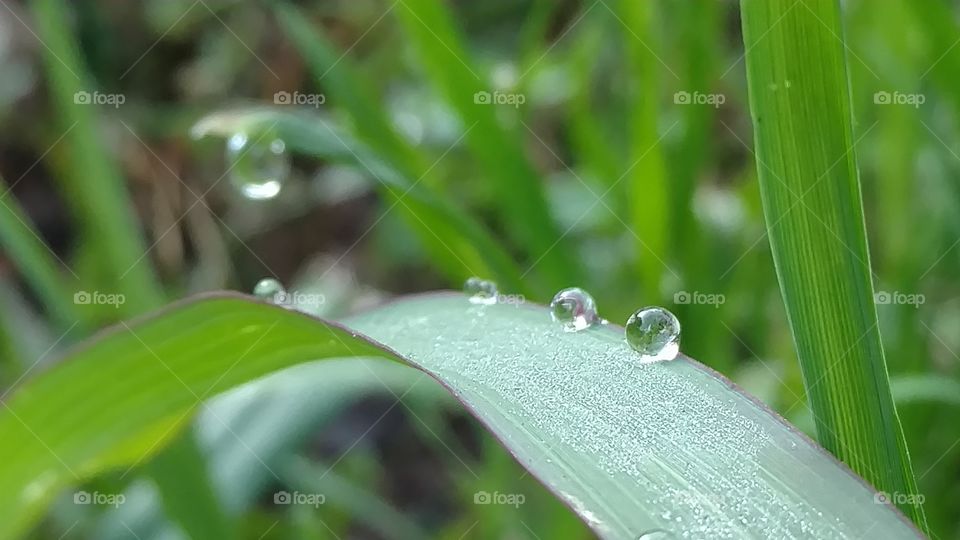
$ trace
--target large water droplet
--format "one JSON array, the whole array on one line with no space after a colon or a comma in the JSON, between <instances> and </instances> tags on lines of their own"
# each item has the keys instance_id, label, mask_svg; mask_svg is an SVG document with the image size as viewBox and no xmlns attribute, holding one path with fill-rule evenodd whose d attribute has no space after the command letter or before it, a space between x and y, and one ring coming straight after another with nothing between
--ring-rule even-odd
<instances>
[{"instance_id":1,"label":"large water droplet","mask_svg":"<svg viewBox=\"0 0 960 540\"><path fill-rule=\"evenodd\" d=\"M286 146L283 140L266 134L254 137L244 133L237 133L228 138L226 147L228 174L233 185L248 199L259 200L272 199L279 194L289 172L290 164L288 155L285 151Z\"/></svg>"},{"instance_id":2,"label":"large water droplet","mask_svg":"<svg viewBox=\"0 0 960 540\"><path fill-rule=\"evenodd\" d=\"M471 277L465 282L464 291L469 297L470 302L477 304L488 305L496 303L498 293L496 284L492 281L483 279L476 277Z\"/></svg>"},{"instance_id":3,"label":"large water droplet","mask_svg":"<svg viewBox=\"0 0 960 540\"><path fill-rule=\"evenodd\" d=\"M677 537L673 534L665 530L661 529L654 529L641 534L636 540L671 540Z\"/></svg>"},{"instance_id":4,"label":"large water droplet","mask_svg":"<svg viewBox=\"0 0 960 540\"><path fill-rule=\"evenodd\" d=\"M598 322L596 305L592 296L582 289L573 287L562 290L555 295L550 305L552 319L564 325L565 330L572 331L577 331L585 329Z\"/></svg>"},{"instance_id":5,"label":"large water droplet","mask_svg":"<svg viewBox=\"0 0 960 540\"><path fill-rule=\"evenodd\" d=\"M640 363L650 363L667 360L673 360L679 352L680 332L680 324L676 317L669 311L660 307L648 307L636 311L628 320L625 326L625 336L629 345L641 354Z\"/></svg>"},{"instance_id":6,"label":"large water droplet","mask_svg":"<svg viewBox=\"0 0 960 540\"><path fill-rule=\"evenodd\" d=\"M253 295L262 300L276 304L284 304L287 299L287 293L284 287L278 280L271 278L263 278L255 286L253 290Z\"/></svg>"}]
</instances>

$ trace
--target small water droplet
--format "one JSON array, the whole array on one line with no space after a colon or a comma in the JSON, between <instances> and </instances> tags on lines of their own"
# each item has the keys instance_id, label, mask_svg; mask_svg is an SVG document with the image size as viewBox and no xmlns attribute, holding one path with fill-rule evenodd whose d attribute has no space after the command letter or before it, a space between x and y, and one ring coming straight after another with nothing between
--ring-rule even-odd
<instances>
[{"instance_id":1,"label":"small water droplet","mask_svg":"<svg viewBox=\"0 0 960 540\"><path fill-rule=\"evenodd\" d=\"M262 134L258 136L251 136L245 133L236 133L227 140L226 149L228 173L232 184L248 199L257 200L265 200L274 198L279 194L289 172L290 164L284 141L268 134Z\"/></svg>"},{"instance_id":2,"label":"small water droplet","mask_svg":"<svg viewBox=\"0 0 960 540\"><path fill-rule=\"evenodd\" d=\"M636 540L668 540L676 538L673 534L665 530L661 529L654 529L641 534Z\"/></svg>"},{"instance_id":3,"label":"small water droplet","mask_svg":"<svg viewBox=\"0 0 960 540\"><path fill-rule=\"evenodd\" d=\"M476 304L487 305L496 304L498 292L496 284L492 281L483 279L476 277L471 277L465 282L464 291L469 297L470 302Z\"/></svg>"},{"instance_id":4,"label":"small water droplet","mask_svg":"<svg viewBox=\"0 0 960 540\"><path fill-rule=\"evenodd\" d=\"M271 278L263 278L255 286L253 290L253 295L262 300L276 304L284 304L286 301L287 293L284 287L278 280Z\"/></svg>"},{"instance_id":5,"label":"small water droplet","mask_svg":"<svg viewBox=\"0 0 960 540\"><path fill-rule=\"evenodd\" d=\"M596 305L592 296L582 289L573 287L562 290L555 295L550 305L551 317L556 321L562 323L566 331L577 331L585 329L598 322Z\"/></svg>"},{"instance_id":6,"label":"small water droplet","mask_svg":"<svg viewBox=\"0 0 960 540\"><path fill-rule=\"evenodd\" d=\"M680 332L680 324L676 317L669 311L660 307L648 307L636 311L628 320L625 326L625 334L628 344L635 350L641 354L641 363L651 363L660 361L673 360L679 352Z\"/></svg>"}]
</instances>

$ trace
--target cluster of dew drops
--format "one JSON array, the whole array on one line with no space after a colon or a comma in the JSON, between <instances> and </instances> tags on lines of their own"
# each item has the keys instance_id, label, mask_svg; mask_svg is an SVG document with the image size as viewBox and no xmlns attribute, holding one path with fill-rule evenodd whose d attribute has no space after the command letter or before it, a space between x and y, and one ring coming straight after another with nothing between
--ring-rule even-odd
<instances>
[{"instance_id":1,"label":"cluster of dew drops","mask_svg":"<svg viewBox=\"0 0 960 540\"><path fill-rule=\"evenodd\" d=\"M629 317L625 325L625 338L630 347L640 354L640 363L652 363L676 359L679 352L680 336L680 324L677 318L667 309L655 306L639 308ZM550 305L550 313L553 320L562 325L565 331L574 332L585 330L595 325L607 323L598 314L596 304L592 296L582 288L572 287L559 291L553 298ZM464 291L472 303L482 305L497 304L498 292L495 282L471 276L464 285Z\"/></svg>"},{"instance_id":2,"label":"cluster of dew drops","mask_svg":"<svg viewBox=\"0 0 960 540\"><path fill-rule=\"evenodd\" d=\"M268 136L255 139L244 133L236 133L227 142L227 155L231 166L230 177L236 187L249 199L270 199L279 194L290 167L284 143L281 139ZM679 354L680 323L671 312L661 307L652 306L639 309L630 316L625 325L625 337L628 344L641 355L641 364L672 360ZM598 316L595 302L591 295L580 288L572 287L558 291L550 305L551 316L568 331L577 332L606 322ZM497 304L499 290L494 282L476 277L472 277L466 281L464 289L472 303L483 305ZM287 305L286 292L280 283L272 279L263 279L255 288L254 295L280 305Z\"/></svg>"}]
</instances>

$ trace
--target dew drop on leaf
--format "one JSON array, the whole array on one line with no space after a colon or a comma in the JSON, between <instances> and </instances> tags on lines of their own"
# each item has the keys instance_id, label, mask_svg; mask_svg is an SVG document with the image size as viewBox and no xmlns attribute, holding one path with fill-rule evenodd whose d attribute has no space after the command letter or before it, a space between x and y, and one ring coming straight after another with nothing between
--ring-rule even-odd
<instances>
[{"instance_id":1,"label":"dew drop on leaf","mask_svg":"<svg viewBox=\"0 0 960 540\"><path fill-rule=\"evenodd\" d=\"M625 326L625 334L628 344L641 355L640 362L645 363L672 360L676 357L679 351L680 333L680 324L676 317L669 311L660 307L647 307L636 311L628 320Z\"/></svg>"},{"instance_id":2,"label":"dew drop on leaf","mask_svg":"<svg viewBox=\"0 0 960 540\"><path fill-rule=\"evenodd\" d=\"M236 133L227 140L226 147L228 174L231 182L246 198L254 200L265 200L274 198L279 194L290 170L290 163L284 141L266 134L254 137L244 133Z\"/></svg>"},{"instance_id":3,"label":"dew drop on leaf","mask_svg":"<svg viewBox=\"0 0 960 540\"><path fill-rule=\"evenodd\" d=\"M281 304L285 303L287 294L285 289L279 281L273 278L263 278L255 286L253 290L253 295L258 298L265 301L276 304Z\"/></svg>"},{"instance_id":4,"label":"dew drop on leaf","mask_svg":"<svg viewBox=\"0 0 960 540\"><path fill-rule=\"evenodd\" d=\"M555 295L550 305L551 315L554 320L563 324L566 331L577 331L585 329L598 322L596 305L592 296L582 289L573 287L562 290Z\"/></svg>"},{"instance_id":5,"label":"dew drop on leaf","mask_svg":"<svg viewBox=\"0 0 960 540\"><path fill-rule=\"evenodd\" d=\"M468 296L470 301L475 304L488 305L496 303L498 292L496 284L492 281L483 279L476 277L471 277L465 282L464 291Z\"/></svg>"}]
</instances>

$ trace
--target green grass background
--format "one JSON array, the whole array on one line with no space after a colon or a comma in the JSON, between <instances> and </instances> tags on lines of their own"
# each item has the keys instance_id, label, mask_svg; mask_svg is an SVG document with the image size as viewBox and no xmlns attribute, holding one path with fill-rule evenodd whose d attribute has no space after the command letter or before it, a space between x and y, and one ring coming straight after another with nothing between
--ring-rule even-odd
<instances>
[{"instance_id":1,"label":"green grass background","mask_svg":"<svg viewBox=\"0 0 960 540\"><path fill-rule=\"evenodd\" d=\"M736 381L804 430L814 430L771 258L756 173L737 3L706 0L678 2L439 2L427 0L266 3L230 1L150 0L138 2L5 2L0 18L10 31L0 43L0 171L6 182L0 202L2 382L10 387L94 329L191 293L222 288L249 290L260 277L275 276L294 289L325 293L324 316L340 316L395 294L459 286L469 274L495 278L504 290L543 303L560 287L578 285L593 293L604 317L621 324L636 307L659 303L675 312L684 325L683 351ZM845 1L845 42L874 287L892 301L876 306L892 385L933 537L956 538L960 432L956 418L960 311L957 275L960 268L960 129L960 53L956 6L941 0ZM442 538L584 538L587 532L451 404L425 398L414 416L396 410L388 419L398 428L336 460L349 445L327 433L329 425L362 432L382 413L369 389L355 412L313 427L284 464L284 486L336 461L337 487L360 501L348 508L278 512L267 504L255 505L232 523L243 537L390 537L389 531L417 529ZM219 110L271 104L279 91L325 95L319 108L280 107L324 138L295 156L285 190L269 203L244 200L232 186L220 139L191 140L189 129L200 117ZM176 478L203 494L205 460L186 439L132 473L97 479L87 490L125 491L162 474L158 489L178 489ZM68 493L35 534L39 538L100 536L110 525L110 510L71 506ZM472 494L487 485L528 494L528 503L516 509L472 504ZM75 304L78 290L126 295L120 308ZM120 107L76 105L76 91L123 95ZM478 91L523 96L523 105L476 104ZM172 516L219 504L204 498L185 509L152 504ZM369 524L371 513L402 521L398 526Z\"/></svg>"}]
</instances>

